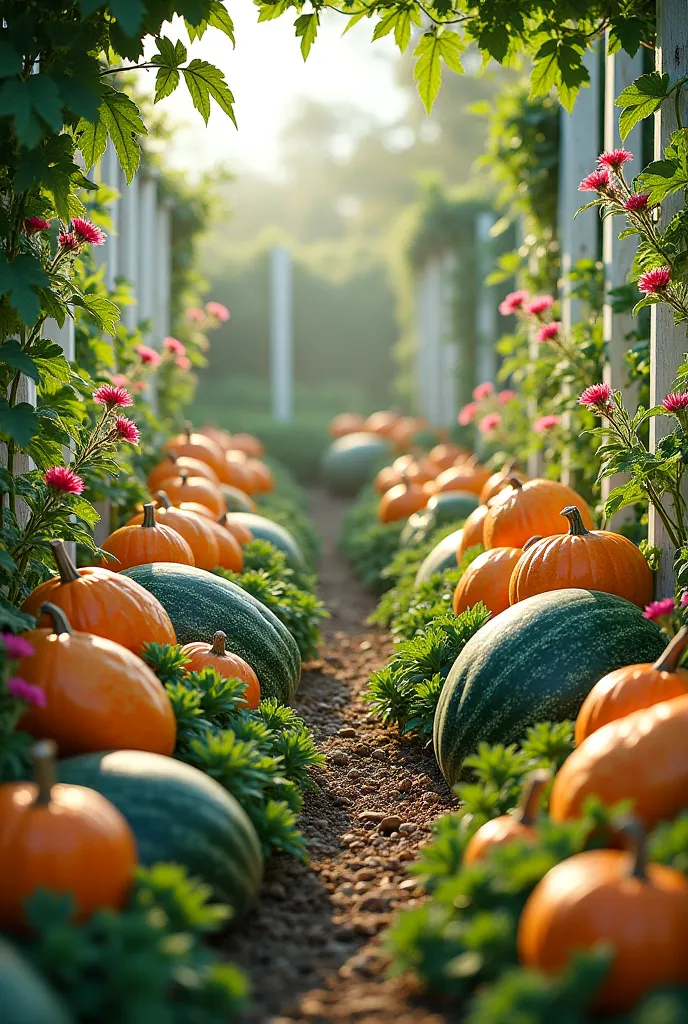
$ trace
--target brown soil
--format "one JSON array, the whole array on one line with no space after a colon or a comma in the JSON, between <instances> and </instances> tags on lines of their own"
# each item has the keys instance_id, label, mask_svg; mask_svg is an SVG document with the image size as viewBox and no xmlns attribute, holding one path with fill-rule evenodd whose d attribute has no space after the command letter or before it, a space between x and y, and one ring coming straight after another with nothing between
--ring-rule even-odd
<instances>
[{"instance_id":1,"label":"brown soil","mask_svg":"<svg viewBox=\"0 0 688 1024\"><path fill-rule=\"evenodd\" d=\"M371 718L362 698L370 673L386 661L390 643L382 633L364 625L374 605L336 549L344 504L317 492L312 495L311 514L322 535L323 552L320 570L320 594L333 616L326 624L322 658L306 671L294 705L313 730L320 750L327 755L327 768L314 774L315 788L306 795L302 826L309 840L310 863L305 865L285 857L271 861L258 910L227 941L224 952L247 971L253 988L252 1009L244 1018L246 1024L347 1021L359 1024L440 1024L449 1018L426 1009L408 983L389 979L381 935L399 907L417 905L422 895L406 871L429 836L432 820L451 805L450 795L430 753L387 732Z\"/></svg>"}]
</instances>

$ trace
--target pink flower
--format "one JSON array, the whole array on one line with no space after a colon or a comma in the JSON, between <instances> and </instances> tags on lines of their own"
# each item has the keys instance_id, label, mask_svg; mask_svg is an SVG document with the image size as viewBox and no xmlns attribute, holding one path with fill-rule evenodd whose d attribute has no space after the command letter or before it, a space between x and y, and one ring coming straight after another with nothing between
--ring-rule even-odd
<instances>
[{"instance_id":1,"label":"pink flower","mask_svg":"<svg viewBox=\"0 0 688 1024\"><path fill-rule=\"evenodd\" d=\"M222 322L226 322L230 317L230 312L227 307L220 303L215 301L210 301L206 303L205 309L208 314L216 318Z\"/></svg>"},{"instance_id":2,"label":"pink flower","mask_svg":"<svg viewBox=\"0 0 688 1024\"><path fill-rule=\"evenodd\" d=\"M610 182L608 169L604 168L592 172L585 177L578 186L578 191L589 191L602 192L608 190Z\"/></svg>"},{"instance_id":3,"label":"pink flower","mask_svg":"<svg viewBox=\"0 0 688 1024\"><path fill-rule=\"evenodd\" d=\"M106 233L99 228L90 221L84 218L78 217L72 218L72 227L75 234L81 243L87 243L95 245L102 245L107 239Z\"/></svg>"},{"instance_id":4,"label":"pink flower","mask_svg":"<svg viewBox=\"0 0 688 1024\"><path fill-rule=\"evenodd\" d=\"M145 381L138 380L132 383L132 389L137 393L142 393L147 389L147 385Z\"/></svg>"},{"instance_id":5,"label":"pink flower","mask_svg":"<svg viewBox=\"0 0 688 1024\"><path fill-rule=\"evenodd\" d=\"M170 336L163 339L162 346L168 351L183 356L186 350L184 344L176 338Z\"/></svg>"},{"instance_id":6,"label":"pink flower","mask_svg":"<svg viewBox=\"0 0 688 1024\"><path fill-rule=\"evenodd\" d=\"M642 193L634 193L626 199L623 205L626 210L630 212L635 212L644 210L647 208L649 200L649 195Z\"/></svg>"},{"instance_id":7,"label":"pink flower","mask_svg":"<svg viewBox=\"0 0 688 1024\"><path fill-rule=\"evenodd\" d=\"M638 287L639 291L645 294L656 294L665 289L669 282L671 274L671 267L660 267L647 271L642 274L638 280Z\"/></svg>"},{"instance_id":8,"label":"pink flower","mask_svg":"<svg viewBox=\"0 0 688 1024\"><path fill-rule=\"evenodd\" d=\"M34 649L31 644L22 637L15 636L9 633L3 633L2 638L5 648L7 659L16 660L34 655Z\"/></svg>"},{"instance_id":9,"label":"pink flower","mask_svg":"<svg viewBox=\"0 0 688 1024\"><path fill-rule=\"evenodd\" d=\"M522 307L528 298L528 292L524 290L519 290L509 293L503 300L498 307L500 314L505 316L513 314L516 310Z\"/></svg>"},{"instance_id":10,"label":"pink flower","mask_svg":"<svg viewBox=\"0 0 688 1024\"><path fill-rule=\"evenodd\" d=\"M476 386L473 391L473 397L476 401L480 401L488 397L494 393L494 386L492 382L486 381Z\"/></svg>"},{"instance_id":11,"label":"pink flower","mask_svg":"<svg viewBox=\"0 0 688 1024\"><path fill-rule=\"evenodd\" d=\"M130 419L124 416L118 416L115 420L114 428L117 438L122 440L131 444L138 444L140 437L140 433L135 423Z\"/></svg>"},{"instance_id":12,"label":"pink flower","mask_svg":"<svg viewBox=\"0 0 688 1024\"><path fill-rule=\"evenodd\" d=\"M646 606L643 613L643 617L650 620L655 621L661 618L672 614L675 607L673 598L667 598L651 602Z\"/></svg>"},{"instance_id":13,"label":"pink flower","mask_svg":"<svg viewBox=\"0 0 688 1024\"><path fill-rule=\"evenodd\" d=\"M128 385L128 381L125 375L121 374L116 374L111 377L111 382L113 386L118 387L125 387Z\"/></svg>"},{"instance_id":14,"label":"pink flower","mask_svg":"<svg viewBox=\"0 0 688 1024\"><path fill-rule=\"evenodd\" d=\"M74 233L63 230L58 234L58 243L62 250L66 252L77 250L80 245L80 241Z\"/></svg>"},{"instance_id":15,"label":"pink flower","mask_svg":"<svg viewBox=\"0 0 688 1024\"><path fill-rule=\"evenodd\" d=\"M203 310L199 308L188 308L186 311L187 318L193 322L202 322L205 318L205 314Z\"/></svg>"},{"instance_id":16,"label":"pink flower","mask_svg":"<svg viewBox=\"0 0 688 1024\"><path fill-rule=\"evenodd\" d=\"M578 400L578 404L589 408L595 411L606 410L611 403L612 395L612 389L607 383L598 383L590 386L583 391Z\"/></svg>"},{"instance_id":17,"label":"pink flower","mask_svg":"<svg viewBox=\"0 0 688 1024\"><path fill-rule=\"evenodd\" d=\"M517 394L514 390L504 389L497 394L497 399L500 404L504 405L513 399L517 398Z\"/></svg>"},{"instance_id":18,"label":"pink flower","mask_svg":"<svg viewBox=\"0 0 688 1024\"><path fill-rule=\"evenodd\" d=\"M39 687L28 683L24 680L18 677L12 677L7 682L7 688L11 695L18 699L39 707L46 707L46 696L44 691Z\"/></svg>"},{"instance_id":19,"label":"pink flower","mask_svg":"<svg viewBox=\"0 0 688 1024\"><path fill-rule=\"evenodd\" d=\"M537 316L551 308L554 303L554 298L550 295L535 296L525 307L525 313Z\"/></svg>"},{"instance_id":20,"label":"pink flower","mask_svg":"<svg viewBox=\"0 0 688 1024\"><path fill-rule=\"evenodd\" d=\"M544 415L533 422L532 427L533 431L537 433L543 433L558 426L560 422L559 416L552 414L548 415Z\"/></svg>"},{"instance_id":21,"label":"pink flower","mask_svg":"<svg viewBox=\"0 0 688 1024\"><path fill-rule=\"evenodd\" d=\"M661 404L667 412L671 413L688 408L688 392L675 392L666 396L663 400Z\"/></svg>"},{"instance_id":22,"label":"pink flower","mask_svg":"<svg viewBox=\"0 0 688 1024\"><path fill-rule=\"evenodd\" d=\"M502 417L497 413L492 413L483 417L479 424L479 428L482 433L488 433L493 431L500 425Z\"/></svg>"},{"instance_id":23,"label":"pink flower","mask_svg":"<svg viewBox=\"0 0 688 1024\"><path fill-rule=\"evenodd\" d=\"M603 152L598 158L598 165L602 168L609 168L618 173L623 165L627 162L633 160L633 154L627 150L620 148Z\"/></svg>"},{"instance_id":24,"label":"pink flower","mask_svg":"<svg viewBox=\"0 0 688 1024\"><path fill-rule=\"evenodd\" d=\"M109 384L103 384L96 389L92 395L94 402L106 405L110 410L116 407L127 407L133 405L133 400L126 388Z\"/></svg>"},{"instance_id":25,"label":"pink flower","mask_svg":"<svg viewBox=\"0 0 688 1024\"><path fill-rule=\"evenodd\" d=\"M473 419L478 406L474 401L464 406L460 411L457 418L458 422L461 426L466 426L471 423Z\"/></svg>"},{"instance_id":26,"label":"pink flower","mask_svg":"<svg viewBox=\"0 0 688 1024\"><path fill-rule=\"evenodd\" d=\"M684 591L684 592L681 596L680 603L682 608L683 606L684 608L688 606L688 591Z\"/></svg>"},{"instance_id":27,"label":"pink flower","mask_svg":"<svg viewBox=\"0 0 688 1024\"><path fill-rule=\"evenodd\" d=\"M51 221L36 217L29 217L23 221L23 230L26 235L30 236L42 231L49 230Z\"/></svg>"},{"instance_id":28,"label":"pink flower","mask_svg":"<svg viewBox=\"0 0 688 1024\"><path fill-rule=\"evenodd\" d=\"M542 325L537 335L537 341L540 343L545 343L558 337L561 326L561 322L554 321Z\"/></svg>"},{"instance_id":29,"label":"pink flower","mask_svg":"<svg viewBox=\"0 0 688 1024\"><path fill-rule=\"evenodd\" d=\"M179 355L175 361L178 368L184 371L190 370L192 365L190 359L184 355Z\"/></svg>"},{"instance_id":30,"label":"pink flower","mask_svg":"<svg viewBox=\"0 0 688 1024\"><path fill-rule=\"evenodd\" d=\"M153 367L157 366L161 361L161 355L153 349L145 345L140 345L136 347L136 351L143 363Z\"/></svg>"},{"instance_id":31,"label":"pink flower","mask_svg":"<svg viewBox=\"0 0 688 1024\"><path fill-rule=\"evenodd\" d=\"M45 483L56 491L77 495L81 494L85 488L84 481L76 474L72 470L65 466L56 466L48 469L45 473L43 479Z\"/></svg>"}]
</instances>

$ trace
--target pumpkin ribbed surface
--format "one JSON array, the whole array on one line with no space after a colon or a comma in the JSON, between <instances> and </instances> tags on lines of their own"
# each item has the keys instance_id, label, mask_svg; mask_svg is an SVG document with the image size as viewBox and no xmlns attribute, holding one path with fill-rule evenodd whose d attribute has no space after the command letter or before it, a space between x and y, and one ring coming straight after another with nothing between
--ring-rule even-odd
<instances>
[{"instance_id":1,"label":"pumpkin ribbed surface","mask_svg":"<svg viewBox=\"0 0 688 1024\"><path fill-rule=\"evenodd\" d=\"M579 508L584 525L589 529L593 527L592 515L584 499L569 487L556 481L537 478L522 484L514 478L518 486L510 486L502 490L490 503L483 527L484 546L488 548L509 546L522 548L531 537L538 535L544 537L568 532L568 523L561 515L561 510L567 506L575 505Z\"/></svg>"},{"instance_id":2,"label":"pumpkin ribbed surface","mask_svg":"<svg viewBox=\"0 0 688 1024\"><path fill-rule=\"evenodd\" d=\"M521 555L521 550L516 548L494 548L478 556L467 568L456 588L453 600L453 612L457 615L481 602L495 615L509 607L509 588L512 572Z\"/></svg>"}]
</instances>

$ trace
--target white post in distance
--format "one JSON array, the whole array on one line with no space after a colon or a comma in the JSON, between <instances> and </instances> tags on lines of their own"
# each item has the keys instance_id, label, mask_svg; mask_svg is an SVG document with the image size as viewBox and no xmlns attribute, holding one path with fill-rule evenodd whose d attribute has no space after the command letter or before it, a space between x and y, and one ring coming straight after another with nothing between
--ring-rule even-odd
<instances>
[{"instance_id":1,"label":"white post in distance","mask_svg":"<svg viewBox=\"0 0 688 1024\"><path fill-rule=\"evenodd\" d=\"M292 301L293 281L291 252L286 248L280 246L272 249L270 256L271 312L271 382L273 418L278 422L290 422L293 414L293 327Z\"/></svg>"},{"instance_id":2,"label":"white post in distance","mask_svg":"<svg viewBox=\"0 0 688 1024\"><path fill-rule=\"evenodd\" d=\"M491 290L485 286L485 279L491 268L490 249L491 230L495 222L495 215L490 212L479 213L476 219L475 233L477 254L477 279L475 284L477 291L476 333L478 349L476 355L478 382L489 381L494 383L497 367L495 345L497 334L497 319L498 313Z\"/></svg>"},{"instance_id":3,"label":"white post in distance","mask_svg":"<svg viewBox=\"0 0 688 1024\"><path fill-rule=\"evenodd\" d=\"M126 328L132 332L138 324L139 272L140 261L139 254L139 179L135 175L130 184L123 182L120 204L120 242L118 256L119 273L128 281L132 291L133 302L123 308L122 320Z\"/></svg>"}]
</instances>

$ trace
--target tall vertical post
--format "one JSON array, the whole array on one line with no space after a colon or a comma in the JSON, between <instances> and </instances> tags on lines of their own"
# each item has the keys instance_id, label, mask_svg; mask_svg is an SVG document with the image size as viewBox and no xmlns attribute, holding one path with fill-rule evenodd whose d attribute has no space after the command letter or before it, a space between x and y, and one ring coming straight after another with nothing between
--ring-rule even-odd
<instances>
[{"instance_id":1,"label":"tall vertical post","mask_svg":"<svg viewBox=\"0 0 688 1024\"><path fill-rule=\"evenodd\" d=\"M157 241L155 265L157 272L156 301L156 309L154 317L154 330L160 340L170 334L171 272L171 205L169 200L163 198L158 201L157 222Z\"/></svg>"},{"instance_id":2,"label":"tall vertical post","mask_svg":"<svg viewBox=\"0 0 688 1024\"><path fill-rule=\"evenodd\" d=\"M271 379L273 418L279 422L290 422L293 412L293 326L292 299L293 285L292 260L290 251L284 247L275 247L271 252Z\"/></svg>"},{"instance_id":3,"label":"tall vertical post","mask_svg":"<svg viewBox=\"0 0 688 1024\"><path fill-rule=\"evenodd\" d=\"M121 204L118 197L107 206L111 222L111 228L107 233L107 238L103 246L93 248L92 253L95 263L99 266L105 266L104 281L109 291L113 291L119 272L118 253L120 245L119 229L120 211ZM108 140L105 152L102 157L98 169L98 181L101 186L114 189L120 192L125 185L123 176L112 141Z\"/></svg>"},{"instance_id":4,"label":"tall vertical post","mask_svg":"<svg viewBox=\"0 0 688 1024\"><path fill-rule=\"evenodd\" d=\"M156 288L158 281L156 272L157 210L157 183L155 175L146 169L140 172L138 221L137 225L138 257L139 261L137 283L138 319L149 324L146 334L147 342L156 348L162 340L154 335L154 315L156 307Z\"/></svg>"},{"instance_id":5,"label":"tall vertical post","mask_svg":"<svg viewBox=\"0 0 688 1024\"><path fill-rule=\"evenodd\" d=\"M628 335L635 329L636 323L630 313L613 313L608 293L626 284L637 248L636 235L619 240L617 236L622 225L618 218L608 217L603 223L603 259L605 271L605 303L603 309L603 327L607 353L604 381L621 392L626 406L634 410L637 403L637 388L629 383L628 366L625 357L629 346ZM615 98L643 72L642 49L634 57L622 51L606 56L605 66L604 137L604 150L612 150L622 145L618 129L619 108L615 106ZM629 180L641 169L642 126L636 125L623 144L635 155L633 161L625 165L624 170ZM603 501L607 498L611 490L623 484L625 477L619 474L603 479L601 486ZM624 509L613 518L615 523L626 521L631 517L631 509Z\"/></svg>"},{"instance_id":6,"label":"tall vertical post","mask_svg":"<svg viewBox=\"0 0 688 1024\"><path fill-rule=\"evenodd\" d=\"M120 232L118 260L120 274L127 279L132 289L134 301L123 308L122 321L129 331L135 330L138 321L139 273L140 260L139 255L139 178L135 175L130 184L123 183L120 205Z\"/></svg>"},{"instance_id":7,"label":"tall vertical post","mask_svg":"<svg viewBox=\"0 0 688 1024\"><path fill-rule=\"evenodd\" d=\"M650 405L655 407L669 392L677 369L686 352L687 338L685 325L675 325L671 308L663 303L651 306ZM657 34L655 48L655 67L657 72L669 75L672 81L688 74L688 35L685 0L657 0ZM651 505L649 515L649 543L661 548L662 554L656 580L656 596L661 597L672 596L675 583L673 565L674 549L660 518ZM663 103L655 115L655 159L661 159L671 134L677 127L673 103ZM663 230L672 218L683 208L685 200L683 193L679 192L662 201L659 228ZM671 428L670 418L661 416L650 419L650 445L653 452L661 439ZM683 92L683 119L685 123L687 103Z\"/></svg>"},{"instance_id":8,"label":"tall vertical post","mask_svg":"<svg viewBox=\"0 0 688 1024\"><path fill-rule=\"evenodd\" d=\"M477 375L480 381L494 381L497 367L495 345L497 334L497 310L492 292L485 284L485 279L491 268L490 248L491 231L495 221L494 213L484 212L477 215L475 229L477 260L477 279L475 285L477 292L476 315L477 357Z\"/></svg>"},{"instance_id":9,"label":"tall vertical post","mask_svg":"<svg viewBox=\"0 0 688 1024\"><path fill-rule=\"evenodd\" d=\"M438 412L437 425L448 429L455 424L457 415L457 398L456 377L458 357L454 323L454 301L457 257L454 249L447 249L441 258L441 326L440 349L438 364Z\"/></svg>"}]
</instances>

